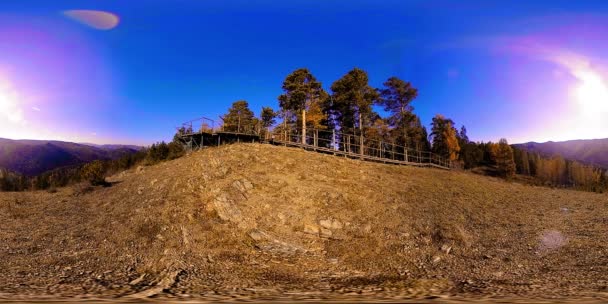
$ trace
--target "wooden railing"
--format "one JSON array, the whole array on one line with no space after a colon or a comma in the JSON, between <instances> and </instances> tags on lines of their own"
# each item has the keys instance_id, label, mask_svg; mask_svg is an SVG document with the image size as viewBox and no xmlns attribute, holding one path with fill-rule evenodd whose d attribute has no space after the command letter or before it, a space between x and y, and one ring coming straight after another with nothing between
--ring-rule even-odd
<instances>
[{"instance_id":1,"label":"wooden railing","mask_svg":"<svg viewBox=\"0 0 608 304\"><path fill-rule=\"evenodd\" d=\"M265 138L268 142L303 148L361 159L390 163L420 166L428 166L446 169L452 168L451 161L445 158L431 152L417 150L398 145L393 142L370 139L360 135L340 133L342 132L313 129L307 129L305 136L300 133L295 133L289 130L276 130L272 132Z\"/></svg>"},{"instance_id":2,"label":"wooden railing","mask_svg":"<svg viewBox=\"0 0 608 304\"><path fill-rule=\"evenodd\" d=\"M257 140L261 142L298 147L311 150L378 162L435 167L445 169L452 169L451 160L431 152L414 149L399 145L392 141L371 139L361 135L344 133L334 130L323 130L311 128L306 129L306 133L302 134L301 130L296 131L292 128L276 128L272 130L265 129L258 126L238 124L234 125L224 124L216 124L214 120L203 117L185 123L178 127L178 135L182 138L183 142L191 148L202 147L204 142L202 138L203 134L210 134L218 137L218 141L214 140L218 145L222 142L220 136L226 139L234 137L238 143L240 137L246 137L250 140ZM193 145L194 137L200 137L199 144Z\"/></svg>"}]
</instances>

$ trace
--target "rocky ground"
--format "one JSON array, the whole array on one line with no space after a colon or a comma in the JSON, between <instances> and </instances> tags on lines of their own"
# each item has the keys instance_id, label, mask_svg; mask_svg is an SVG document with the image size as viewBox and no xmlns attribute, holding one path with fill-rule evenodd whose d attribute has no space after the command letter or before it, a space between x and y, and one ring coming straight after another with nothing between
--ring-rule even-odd
<instances>
[{"instance_id":1,"label":"rocky ground","mask_svg":"<svg viewBox=\"0 0 608 304\"><path fill-rule=\"evenodd\" d=\"M127 171L109 178L113 187L93 188L82 185L61 189L57 192L0 193L0 299L92 298L97 299L183 299L194 300L267 299L366 300L401 300L405 299L500 300L550 299L595 300L608 299L608 195L521 185L468 173L370 163L270 145L239 144L195 152L177 160Z\"/></svg>"}]
</instances>

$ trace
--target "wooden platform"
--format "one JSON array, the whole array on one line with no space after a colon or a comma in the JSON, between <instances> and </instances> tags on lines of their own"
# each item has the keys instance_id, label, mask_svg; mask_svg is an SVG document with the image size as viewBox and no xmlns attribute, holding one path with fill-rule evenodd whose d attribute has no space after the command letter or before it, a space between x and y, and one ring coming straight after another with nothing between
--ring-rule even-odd
<instances>
[{"instance_id":1,"label":"wooden platform","mask_svg":"<svg viewBox=\"0 0 608 304\"><path fill-rule=\"evenodd\" d=\"M260 137L255 134L232 132L227 132L219 131L217 132L203 132L184 134L179 136L182 142L186 148L191 150L198 149L209 146L218 146L224 144L244 142L252 143L256 142L260 142Z\"/></svg>"}]
</instances>

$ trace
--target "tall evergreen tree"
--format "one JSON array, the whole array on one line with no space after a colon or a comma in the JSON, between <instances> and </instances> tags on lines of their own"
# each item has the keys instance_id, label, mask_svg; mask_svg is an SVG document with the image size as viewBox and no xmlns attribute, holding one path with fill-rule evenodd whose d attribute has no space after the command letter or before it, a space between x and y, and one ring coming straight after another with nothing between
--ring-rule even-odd
<instances>
[{"instance_id":1,"label":"tall evergreen tree","mask_svg":"<svg viewBox=\"0 0 608 304\"><path fill-rule=\"evenodd\" d=\"M270 127L272 127L276 122L277 113L271 108L269 107L263 107L261 111L260 118L261 124L265 138L266 138L267 140Z\"/></svg>"},{"instance_id":2,"label":"tall evergreen tree","mask_svg":"<svg viewBox=\"0 0 608 304\"><path fill-rule=\"evenodd\" d=\"M399 143L407 147L410 142L408 138L412 128L412 124L416 123L417 116L412 113L413 109L411 103L418 95L418 90L411 85L411 83L404 81L396 77L391 77L383 84L384 88L380 92L379 104L383 106L385 110L391 114L388 120L390 124L395 130L394 134L400 137Z\"/></svg>"},{"instance_id":3,"label":"tall evergreen tree","mask_svg":"<svg viewBox=\"0 0 608 304\"><path fill-rule=\"evenodd\" d=\"M362 135L365 127L373 123L373 112L372 105L379 100L379 93L368 84L368 76L366 72L358 68L355 68L333 83L331 87L333 94L333 104L337 120L341 130L344 133L353 133L357 128Z\"/></svg>"},{"instance_id":4,"label":"tall evergreen tree","mask_svg":"<svg viewBox=\"0 0 608 304\"><path fill-rule=\"evenodd\" d=\"M260 119L263 127L266 129L270 128L270 127L276 123L276 120L277 114L272 108L268 107L263 107L260 115Z\"/></svg>"},{"instance_id":5,"label":"tall evergreen tree","mask_svg":"<svg viewBox=\"0 0 608 304\"><path fill-rule=\"evenodd\" d=\"M283 110L290 111L297 113L301 113L300 117L303 135L302 138L302 143L306 144L306 128L307 120L306 115L310 108L315 106L317 107L312 109L319 109L318 113L314 113L320 115L321 112L318 104L324 96L324 92L321 83L311 74L309 70L304 67L293 72L286 77L282 86L284 93L278 97L280 106Z\"/></svg>"},{"instance_id":6,"label":"tall evergreen tree","mask_svg":"<svg viewBox=\"0 0 608 304\"><path fill-rule=\"evenodd\" d=\"M244 100L240 100L233 103L227 114L226 114L221 118L223 119L224 131L231 132L249 133L254 131L255 115L249 108L248 102Z\"/></svg>"}]
</instances>

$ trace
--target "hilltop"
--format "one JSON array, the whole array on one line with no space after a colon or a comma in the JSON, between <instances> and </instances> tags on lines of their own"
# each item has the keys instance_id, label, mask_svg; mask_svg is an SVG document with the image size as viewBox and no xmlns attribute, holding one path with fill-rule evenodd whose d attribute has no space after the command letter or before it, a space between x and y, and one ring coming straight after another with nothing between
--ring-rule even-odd
<instances>
[{"instance_id":1,"label":"hilltop","mask_svg":"<svg viewBox=\"0 0 608 304\"><path fill-rule=\"evenodd\" d=\"M0 138L0 167L16 173L33 176L55 169L63 167L79 165L96 160L107 160L116 159L126 154L134 153L141 149L134 146L106 145L96 146L89 144L82 144L59 141L31 140L13 140Z\"/></svg>"},{"instance_id":2,"label":"hilltop","mask_svg":"<svg viewBox=\"0 0 608 304\"><path fill-rule=\"evenodd\" d=\"M57 193L38 192L4 193L0 196L0 282L0 298L10 298L16 294L38 296L52 293L67 296L85 294L106 297L145 297L150 296L219 299L238 297L273 298L281 295L296 298L326 298L357 299L367 296L393 298L447 295L466 297L493 296L551 297L582 296L605 297L608 290L608 236L605 232L608 215L608 195L528 186L462 172L369 163L289 148L256 144L239 144L201 150L175 160L123 172L107 179L115 185L105 188L90 188L83 185L59 189Z\"/></svg>"},{"instance_id":3,"label":"hilltop","mask_svg":"<svg viewBox=\"0 0 608 304\"><path fill-rule=\"evenodd\" d=\"M529 142L528 143L513 145L519 148L532 152L536 152L548 156L558 154L567 159L578 161L587 164L597 165L604 168L608 168L608 139L594 139L592 140L575 140L559 142L552 142L552 141L543 143Z\"/></svg>"}]
</instances>

